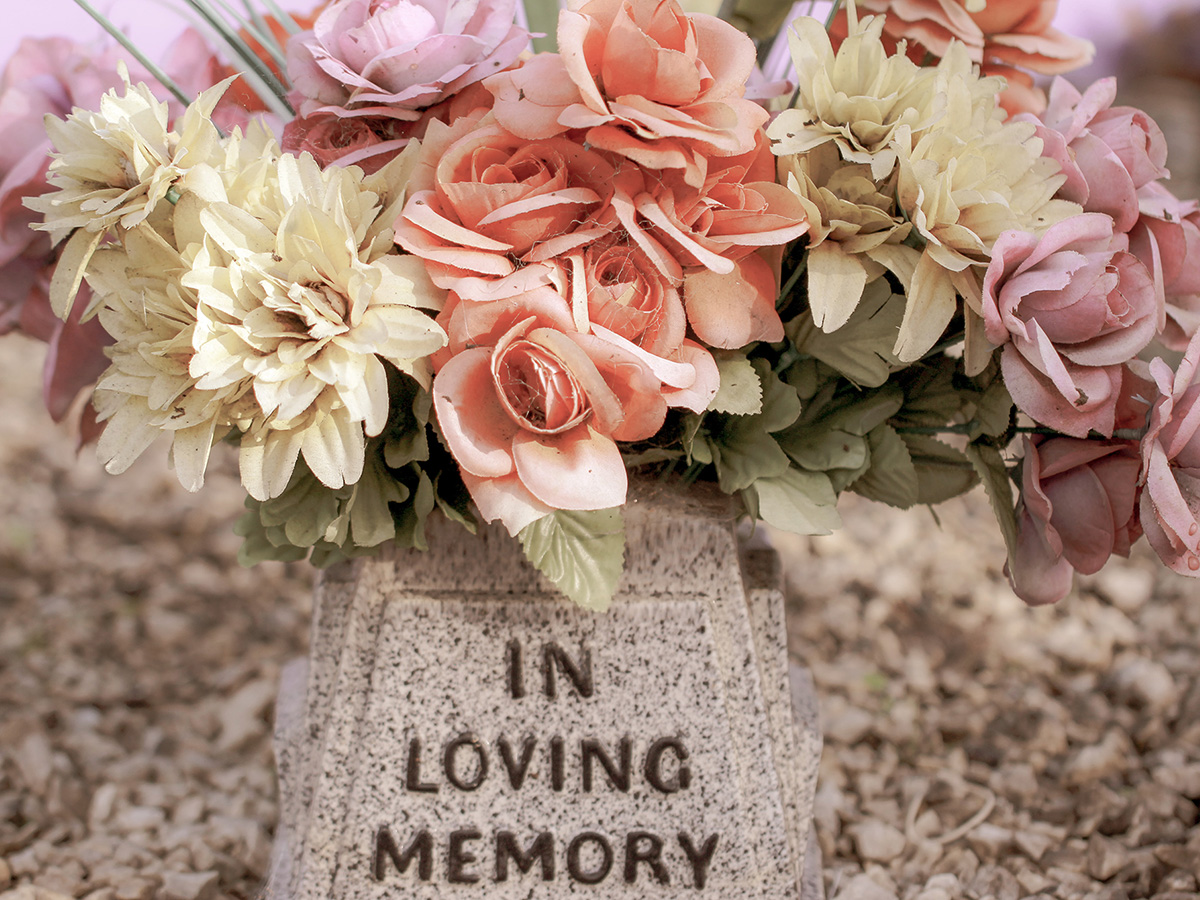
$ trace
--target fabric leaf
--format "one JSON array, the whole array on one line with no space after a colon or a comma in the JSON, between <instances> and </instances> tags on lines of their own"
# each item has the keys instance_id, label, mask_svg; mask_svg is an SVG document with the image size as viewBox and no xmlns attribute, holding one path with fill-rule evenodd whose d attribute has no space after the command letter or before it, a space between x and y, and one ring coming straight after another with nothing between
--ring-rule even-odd
<instances>
[{"instance_id":1,"label":"fabric leaf","mask_svg":"<svg viewBox=\"0 0 1200 900\"><path fill-rule=\"evenodd\" d=\"M625 530L620 508L589 511L556 511L526 526L518 536L526 556L533 565L558 587L563 594L583 608L600 612L609 607L624 566Z\"/></svg>"}]
</instances>

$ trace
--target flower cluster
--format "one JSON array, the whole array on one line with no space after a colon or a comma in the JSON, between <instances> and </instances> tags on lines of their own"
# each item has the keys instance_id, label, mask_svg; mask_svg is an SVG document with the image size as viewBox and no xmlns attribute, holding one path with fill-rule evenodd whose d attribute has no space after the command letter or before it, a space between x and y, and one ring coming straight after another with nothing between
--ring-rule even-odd
<instances>
[{"instance_id":1,"label":"flower cluster","mask_svg":"<svg viewBox=\"0 0 1200 900\"><path fill-rule=\"evenodd\" d=\"M243 560L312 558L318 564L372 551L387 540L422 548L428 515L501 523L574 601L603 609L616 589L630 476L707 483L739 500L747 515L805 535L837 528L837 496L846 489L900 507L939 502L984 482L1009 547L1007 570L1016 592L1031 603L1052 602L1142 536L1175 572L1200 576L1200 204L1167 190L1166 139L1145 112L1119 105L1111 78L1079 91L1060 78L1042 98L1022 70L1058 74L1087 61L1090 47L1051 28L1055 2L849 0L830 28L803 16L786 27L791 84L758 71L755 42L736 26L668 0L579 0L559 15L556 51L533 54L513 0L329 0L299 24L248 20L234 42L255 85L279 88L259 101L192 32L178 46L179 80L201 95L186 108L167 105L160 85L117 66L77 69L71 112L53 92L24 99L27 47L0 85L0 120L20 124L0 164L0 267L6 273L0 327L40 328L35 297L58 313L57 359L74 353L72 377L50 392L59 416L76 390L91 384L99 452L111 471L122 471L164 432L181 484L198 490L216 444L235 443L246 500ZM251 110L281 112L280 143ZM48 140L19 111L47 111ZM1183 355L1173 370L1156 349ZM47 43L42 62L70 48Z\"/></svg>"}]
</instances>

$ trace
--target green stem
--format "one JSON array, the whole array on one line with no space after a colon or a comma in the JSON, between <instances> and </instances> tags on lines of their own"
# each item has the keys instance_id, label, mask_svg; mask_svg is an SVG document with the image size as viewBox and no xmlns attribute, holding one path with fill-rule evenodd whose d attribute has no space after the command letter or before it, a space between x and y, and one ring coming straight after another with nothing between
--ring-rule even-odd
<instances>
[{"instance_id":1,"label":"green stem","mask_svg":"<svg viewBox=\"0 0 1200 900\"><path fill-rule=\"evenodd\" d=\"M95 20L99 24L125 49L132 54L136 61L186 107L194 101L173 80L154 63L119 29L85 0L75 0L76 4Z\"/></svg>"}]
</instances>

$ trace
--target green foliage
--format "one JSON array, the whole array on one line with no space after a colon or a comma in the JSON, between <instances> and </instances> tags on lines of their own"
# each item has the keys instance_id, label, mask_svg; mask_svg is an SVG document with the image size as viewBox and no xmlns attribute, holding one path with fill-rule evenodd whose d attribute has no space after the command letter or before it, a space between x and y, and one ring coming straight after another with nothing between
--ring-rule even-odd
<instances>
[{"instance_id":1,"label":"green foliage","mask_svg":"<svg viewBox=\"0 0 1200 900\"><path fill-rule=\"evenodd\" d=\"M624 565L625 532L620 508L591 511L556 511L532 523L521 530L518 537L526 556L535 567L554 583L563 594L583 608L595 611L604 611L609 607Z\"/></svg>"},{"instance_id":2,"label":"green foliage","mask_svg":"<svg viewBox=\"0 0 1200 900\"><path fill-rule=\"evenodd\" d=\"M763 387L755 366L741 353L719 351L713 354L720 374L719 390L709 405L708 411L736 415L754 415L760 413L763 407Z\"/></svg>"},{"instance_id":3,"label":"green foliage","mask_svg":"<svg viewBox=\"0 0 1200 900\"><path fill-rule=\"evenodd\" d=\"M746 493L752 493L757 505L757 515L774 527L801 535L829 534L842 523L836 508L837 496L828 477L822 473L806 471L792 467L781 475L759 479Z\"/></svg>"},{"instance_id":4,"label":"green foliage","mask_svg":"<svg viewBox=\"0 0 1200 900\"><path fill-rule=\"evenodd\" d=\"M870 388L882 386L893 372L903 366L892 352L904 310L904 296L893 293L886 278L878 278L867 286L854 312L842 327L831 333L826 333L816 326L809 312L789 323L789 331L798 349L833 368L850 381L860 386Z\"/></svg>"},{"instance_id":5,"label":"green foliage","mask_svg":"<svg viewBox=\"0 0 1200 900\"><path fill-rule=\"evenodd\" d=\"M994 514L1004 539L1010 563L1015 557L1017 544L1018 528L1010 475L999 448L985 444L975 443L967 447L966 454L982 481Z\"/></svg>"},{"instance_id":6,"label":"green foliage","mask_svg":"<svg viewBox=\"0 0 1200 900\"><path fill-rule=\"evenodd\" d=\"M902 437L889 425L884 423L871 430L867 436L870 464L866 471L850 485L850 489L870 499L901 508L909 508L919 501L919 477L907 445Z\"/></svg>"}]
</instances>

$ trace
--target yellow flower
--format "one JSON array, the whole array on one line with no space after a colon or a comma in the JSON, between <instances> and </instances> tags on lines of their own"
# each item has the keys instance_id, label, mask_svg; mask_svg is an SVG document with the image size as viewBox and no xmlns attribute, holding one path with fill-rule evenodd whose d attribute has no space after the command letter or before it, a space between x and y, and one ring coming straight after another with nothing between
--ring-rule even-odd
<instances>
[{"instance_id":1,"label":"yellow flower","mask_svg":"<svg viewBox=\"0 0 1200 900\"><path fill-rule=\"evenodd\" d=\"M355 168L320 168L310 156L280 156L262 190L238 197L239 202L210 201L176 209L177 232L205 235L185 252L191 266L181 283L198 294L197 317L189 372L198 389L219 391L247 384L258 408L241 441L240 462L243 484L255 499L265 500L284 491L300 453L320 481L333 488L356 482L362 473L366 436L381 433L389 411L385 360L428 386L430 371L427 357L446 344L443 330L421 309L440 309L444 294L429 282L419 258L395 255L390 226L396 215L413 156L408 152L368 180Z\"/></svg>"},{"instance_id":2,"label":"yellow flower","mask_svg":"<svg viewBox=\"0 0 1200 900\"><path fill-rule=\"evenodd\" d=\"M162 204L173 187L195 166L206 162L220 147L220 133L211 121L211 112L229 83L229 79L203 93L183 114L181 134L168 129L168 105L156 99L145 84L132 85L123 63L119 70L125 85L124 97L112 90L101 98L99 111L76 110L65 121L48 114L44 123L55 149L46 180L57 190L26 200L26 205L43 214L44 222L33 227L50 232L55 245L69 236L52 283L51 300L55 313L64 318L69 312L86 266L102 239L115 230L122 233L143 224L170 204Z\"/></svg>"}]
</instances>

